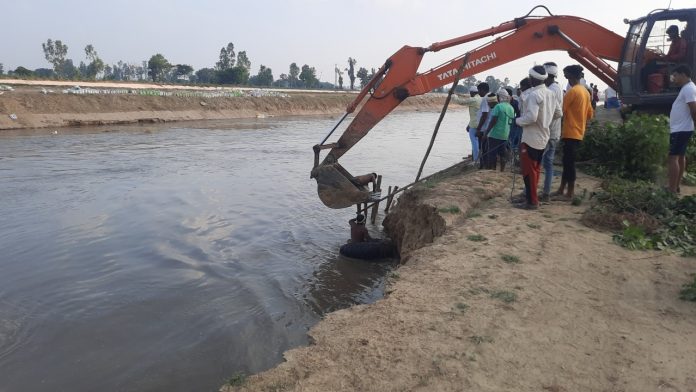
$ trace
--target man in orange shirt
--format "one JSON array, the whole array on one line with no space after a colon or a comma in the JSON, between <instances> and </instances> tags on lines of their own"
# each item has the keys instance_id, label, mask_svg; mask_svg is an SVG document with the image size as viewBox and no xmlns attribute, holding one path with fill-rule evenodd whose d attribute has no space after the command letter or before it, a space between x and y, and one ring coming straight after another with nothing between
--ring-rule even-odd
<instances>
[{"instance_id":1,"label":"man in orange shirt","mask_svg":"<svg viewBox=\"0 0 696 392\"><path fill-rule=\"evenodd\" d=\"M554 198L556 200L573 200L576 176L575 162L577 149L580 143L583 139L586 128L587 122L593 117L594 113L592 108L590 95L586 89L580 82L583 72L583 68L578 65L570 65L563 69L564 76L568 81L571 87L566 93L563 99L563 111L564 115L561 134L561 138L563 142L563 168L561 184ZM564 193L567 185L567 194Z\"/></svg>"}]
</instances>

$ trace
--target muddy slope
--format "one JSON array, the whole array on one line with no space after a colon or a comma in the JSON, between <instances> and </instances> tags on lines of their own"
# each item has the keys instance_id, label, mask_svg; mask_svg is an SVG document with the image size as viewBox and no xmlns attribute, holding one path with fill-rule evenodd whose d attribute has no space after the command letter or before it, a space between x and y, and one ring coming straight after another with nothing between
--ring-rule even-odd
<instances>
[{"instance_id":1,"label":"muddy slope","mask_svg":"<svg viewBox=\"0 0 696 392\"><path fill-rule=\"evenodd\" d=\"M430 220L436 210L446 223L444 234L425 247L408 252L408 260L391 277L387 297L371 305L356 306L332 313L309 331L315 344L285 352L286 363L247 379L241 386L225 386L222 390L269 391L510 391L696 391L696 305L678 299L679 288L696 270L695 260L659 252L631 252L612 243L611 234L588 229L578 220L584 208L558 202L542 206L540 211L513 210L504 197L498 196L482 202L477 194L509 194L510 176L487 172L459 179L447 179L421 191L420 204L427 206ZM592 190L597 184L595 180L580 175L577 188ZM456 204L463 208L460 213L438 212ZM426 238L422 228L414 228L413 238ZM416 199L403 202L402 207L419 205ZM414 212L413 223L419 222L424 212ZM409 247L404 233L402 251ZM466 209L473 202L477 208Z\"/></svg>"}]
</instances>

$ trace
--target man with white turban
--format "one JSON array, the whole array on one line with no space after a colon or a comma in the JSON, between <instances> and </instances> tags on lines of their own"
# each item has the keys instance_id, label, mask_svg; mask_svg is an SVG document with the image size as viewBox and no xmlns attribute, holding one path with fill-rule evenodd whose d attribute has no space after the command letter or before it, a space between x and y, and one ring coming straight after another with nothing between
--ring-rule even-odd
<instances>
[{"instance_id":1,"label":"man with white turban","mask_svg":"<svg viewBox=\"0 0 696 392\"><path fill-rule=\"evenodd\" d=\"M529 70L529 77L532 86L523 103L523 111L521 116L516 119L516 123L524 128L520 148L520 157L522 173L525 185L525 201L515 207L526 209L538 209L539 203L537 192L541 163L544 151L550 137L550 126L553 119L561 117L561 110L555 101L554 93L545 86L544 82L547 78L547 73L543 66L535 66Z\"/></svg>"}]
</instances>

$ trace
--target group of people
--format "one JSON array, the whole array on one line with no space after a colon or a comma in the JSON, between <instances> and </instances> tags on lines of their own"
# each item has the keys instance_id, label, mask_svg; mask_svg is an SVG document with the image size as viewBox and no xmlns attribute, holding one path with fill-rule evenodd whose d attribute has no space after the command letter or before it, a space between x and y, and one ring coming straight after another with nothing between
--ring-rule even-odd
<instances>
[{"instance_id":1,"label":"group of people","mask_svg":"<svg viewBox=\"0 0 696 392\"><path fill-rule=\"evenodd\" d=\"M525 186L525 193L514 200L516 208L537 209L540 201L547 201L551 199L573 200L576 178L575 159L576 151L583 138L588 120L594 116L592 95L583 83L584 69L579 65L571 65L563 68L563 75L569 81L567 91L563 91L558 82L558 66L552 62L530 68L528 77L521 81L516 96L512 95L512 89L508 87L500 89L497 93L490 93L488 84L484 82L471 89L469 98L458 100L469 107L470 121L467 127L472 146L472 158L476 161L480 160L482 168L496 170L497 158L501 158L500 171L504 170L507 157L508 145L519 150L520 164ZM560 187L552 194L553 164L556 150L561 140L563 144L563 172ZM542 166L546 172L540 197L537 192Z\"/></svg>"},{"instance_id":2,"label":"group of people","mask_svg":"<svg viewBox=\"0 0 696 392\"><path fill-rule=\"evenodd\" d=\"M501 157L500 170L504 170L508 146L518 148L525 189L524 194L512 199L516 207L526 209L538 209L540 201L558 200L569 201L574 197L576 177L575 161L578 148L583 139L588 122L594 115L594 97L584 83L584 69L579 65L569 65L563 69L563 76L568 82L568 88L563 92L557 80L558 68L555 63L549 62L541 66L534 66L529 71L529 76L521 81L516 98L509 87L502 88L495 94L489 93L489 85L484 82L471 89L469 98L458 100L469 107L470 119L467 129L471 140L473 160L481 162L481 168L496 170L497 158ZM675 193L680 193L680 183L686 168L685 153L696 124L696 86L691 79L691 71L685 64L675 67L671 74L672 82L681 90L670 112L670 145L668 161L668 189ZM555 193L551 192L554 156L560 141L563 149L563 168L560 186ZM538 190L542 166L544 170L544 179L540 196Z\"/></svg>"}]
</instances>

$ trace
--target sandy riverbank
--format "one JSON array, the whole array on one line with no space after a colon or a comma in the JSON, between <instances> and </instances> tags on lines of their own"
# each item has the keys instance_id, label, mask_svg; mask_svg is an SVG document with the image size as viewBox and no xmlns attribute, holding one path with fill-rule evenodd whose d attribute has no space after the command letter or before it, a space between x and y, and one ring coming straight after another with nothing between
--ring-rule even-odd
<instances>
[{"instance_id":1,"label":"sandy riverbank","mask_svg":"<svg viewBox=\"0 0 696 392\"><path fill-rule=\"evenodd\" d=\"M345 112L347 106L357 96L353 93L327 93L299 91L286 93L289 96L233 97L213 97L209 98L174 96L151 96L131 94L95 95L87 94L83 95L56 93L42 94L37 86L22 86L13 91L0 95L0 130L95 125L229 119L277 116L338 114ZM444 102L444 96L427 94L423 96L412 97L399 106L398 110L440 110ZM17 119L9 118L13 113Z\"/></svg>"},{"instance_id":2,"label":"sandy riverbank","mask_svg":"<svg viewBox=\"0 0 696 392\"><path fill-rule=\"evenodd\" d=\"M614 245L610 233L594 231L578 221L585 207L556 202L543 206L539 212L512 209L506 199L510 192L510 174L479 172L472 175L450 177L401 199L394 212L403 223L415 218L432 222L430 231L411 227L410 239L426 239L444 231L431 245L408 252L402 266L391 276L387 297L371 305L356 306L330 314L309 332L314 344L285 352L286 363L246 380L240 390L259 391L527 391L696 391L696 305L678 299L679 288L696 270L694 259L658 252L634 252ZM595 189L599 184L591 177L579 176L578 189ZM457 205L462 213L438 212ZM223 392L238 389L224 386Z\"/></svg>"}]
</instances>

